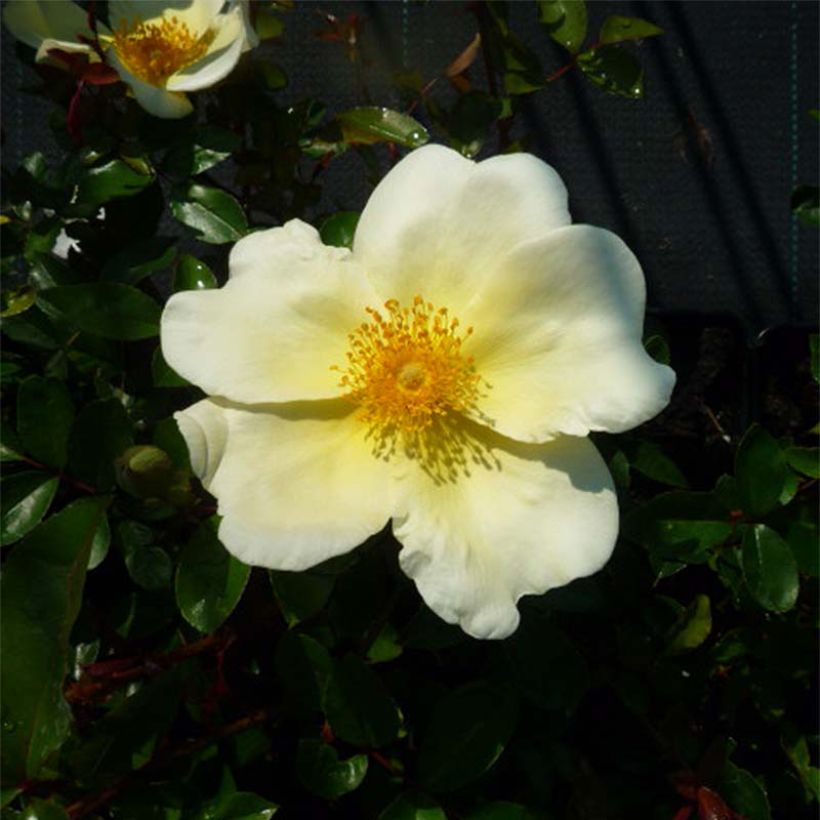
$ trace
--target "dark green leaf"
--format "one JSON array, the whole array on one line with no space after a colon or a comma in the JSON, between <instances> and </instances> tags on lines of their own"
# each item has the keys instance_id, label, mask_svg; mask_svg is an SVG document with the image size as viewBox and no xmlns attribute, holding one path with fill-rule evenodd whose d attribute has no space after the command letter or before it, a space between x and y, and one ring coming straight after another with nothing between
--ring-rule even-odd
<instances>
[{"instance_id":1,"label":"dark green leaf","mask_svg":"<svg viewBox=\"0 0 820 820\"><path fill-rule=\"evenodd\" d=\"M218 539L215 522L209 521L199 526L193 537L183 550L176 576L176 599L181 613L190 624L205 634L212 632L221 625L237 605L246 585L251 569L230 555Z\"/></svg>"},{"instance_id":2,"label":"dark green leaf","mask_svg":"<svg viewBox=\"0 0 820 820\"><path fill-rule=\"evenodd\" d=\"M367 660L371 663L383 663L391 661L400 656L403 652L403 648L398 638L397 630L389 622L381 630L368 649L367 654Z\"/></svg>"},{"instance_id":3,"label":"dark green leaf","mask_svg":"<svg viewBox=\"0 0 820 820\"><path fill-rule=\"evenodd\" d=\"M176 193L171 199L171 210L176 219L196 232L197 238L204 242L215 244L220 244L239 241L248 231L247 218L239 203L233 196L219 189L200 185L193 185Z\"/></svg>"},{"instance_id":4,"label":"dark green leaf","mask_svg":"<svg viewBox=\"0 0 820 820\"><path fill-rule=\"evenodd\" d=\"M325 219L320 229L320 235L323 243L331 246L352 248L353 240L360 213L353 211L340 211Z\"/></svg>"},{"instance_id":5,"label":"dark green leaf","mask_svg":"<svg viewBox=\"0 0 820 820\"><path fill-rule=\"evenodd\" d=\"M19 438L26 452L42 463L59 470L66 465L68 439L74 415L74 408L68 391L64 383L55 379L33 376L24 380L20 386L17 399L17 426Z\"/></svg>"},{"instance_id":6,"label":"dark green leaf","mask_svg":"<svg viewBox=\"0 0 820 820\"><path fill-rule=\"evenodd\" d=\"M335 576L311 570L303 572L270 571L269 576L273 590L289 628L318 613L326 604L334 587Z\"/></svg>"},{"instance_id":7,"label":"dark green leaf","mask_svg":"<svg viewBox=\"0 0 820 820\"><path fill-rule=\"evenodd\" d=\"M4 741L2 745L3 778L6 783L18 783L25 777L35 777L45 758L62 744L69 730L71 715L62 693L63 680L68 670L69 635L80 608L86 568L93 538L104 512L104 504L98 499L81 499L68 506L32 533L14 550L4 566L0 595L3 662L0 668Z\"/></svg>"},{"instance_id":8,"label":"dark green leaf","mask_svg":"<svg viewBox=\"0 0 820 820\"><path fill-rule=\"evenodd\" d=\"M239 135L226 129L211 125L203 125L198 127L167 154L163 162L165 172L185 179L208 170L226 159L241 146L242 140Z\"/></svg>"},{"instance_id":9,"label":"dark green leaf","mask_svg":"<svg viewBox=\"0 0 820 820\"><path fill-rule=\"evenodd\" d=\"M177 238L156 236L148 238L111 256L102 268L102 280L133 285L150 275L164 270L171 266L176 256Z\"/></svg>"},{"instance_id":10,"label":"dark green leaf","mask_svg":"<svg viewBox=\"0 0 820 820\"><path fill-rule=\"evenodd\" d=\"M816 227L820 226L820 190L817 186L809 185L801 185L796 188L792 194L791 203L792 210L802 224L809 226Z\"/></svg>"},{"instance_id":11,"label":"dark green leaf","mask_svg":"<svg viewBox=\"0 0 820 820\"><path fill-rule=\"evenodd\" d=\"M359 747L380 747L396 739L400 726L400 717L397 709L377 675L359 659L352 655L347 655L340 661L335 663L325 698L325 711L333 731L341 739Z\"/></svg>"},{"instance_id":12,"label":"dark green leaf","mask_svg":"<svg viewBox=\"0 0 820 820\"><path fill-rule=\"evenodd\" d=\"M502 115L504 107L502 101L480 91L471 91L460 95L446 119L446 126L451 139L451 144L465 156L472 158L480 151L494 124Z\"/></svg>"},{"instance_id":13,"label":"dark green leaf","mask_svg":"<svg viewBox=\"0 0 820 820\"><path fill-rule=\"evenodd\" d=\"M425 144L429 138L427 130L412 117L393 110L381 107L371 106L351 109L337 114L336 119L341 125L343 138L347 143L370 144L382 142L392 142L411 148L415 148Z\"/></svg>"},{"instance_id":14,"label":"dark green leaf","mask_svg":"<svg viewBox=\"0 0 820 820\"><path fill-rule=\"evenodd\" d=\"M796 602L799 589L799 579L796 562L788 545L775 531L764 525L758 524L747 528L743 538L742 553L743 574L748 588L754 598L761 606L770 611L783 612L792 608Z\"/></svg>"},{"instance_id":15,"label":"dark green leaf","mask_svg":"<svg viewBox=\"0 0 820 820\"><path fill-rule=\"evenodd\" d=\"M584 52L577 57L578 65L589 80L600 87L606 92L635 99L643 97L643 70L637 58L631 53L618 46L610 45Z\"/></svg>"},{"instance_id":16,"label":"dark green leaf","mask_svg":"<svg viewBox=\"0 0 820 820\"><path fill-rule=\"evenodd\" d=\"M539 0L538 4L539 16L539 21L546 29L552 39L572 53L577 53L580 49L586 36L587 28L587 11L585 2L581 0Z\"/></svg>"},{"instance_id":17,"label":"dark green leaf","mask_svg":"<svg viewBox=\"0 0 820 820\"><path fill-rule=\"evenodd\" d=\"M719 792L730 808L748 820L770 820L771 816L767 794L765 789L758 780L754 778L750 772L738 767L731 762L727 762L719 787Z\"/></svg>"},{"instance_id":18,"label":"dark green leaf","mask_svg":"<svg viewBox=\"0 0 820 820\"><path fill-rule=\"evenodd\" d=\"M430 797L416 792L405 792L397 797L394 801L389 804L379 816L378 820L446 820L447 816L438 803Z\"/></svg>"},{"instance_id":19,"label":"dark green leaf","mask_svg":"<svg viewBox=\"0 0 820 820\"><path fill-rule=\"evenodd\" d=\"M72 475L104 491L111 490L115 483L115 459L133 444L133 433L131 424L121 403L116 399L106 399L92 402L80 411L75 421L69 442L69 470Z\"/></svg>"},{"instance_id":20,"label":"dark green leaf","mask_svg":"<svg viewBox=\"0 0 820 820\"><path fill-rule=\"evenodd\" d=\"M4 546L15 542L36 527L45 515L52 502L58 487L59 480L43 472L35 471L29 471L5 476L0 481L0 505L1 513L0 545Z\"/></svg>"},{"instance_id":21,"label":"dark green leaf","mask_svg":"<svg viewBox=\"0 0 820 820\"><path fill-rule=\"evenodd\" d=\"M785 451L786 460L790 466L802 474L811 478L820 478L820 448L800 447L790 447Z\"/></svg>"},{"instance_id":22,"label":"dark green leaf","mask_svg":"<svg viewBox=\"0 0 820 820\"><path fill-rule=\"evenodd\" d=\"M622 528L624 535L644 547L660 561L681 561L687 563L705 562L710 548L722 543L731 535L732 530L725 509L711 493L673 492L657 496L625 517Z\"/></svg>"},{"instance_id":23,"label":"dark green leaf","mask_svg":"<svg viewBox=\"0 0 820 820\"><path fill-rule=\"evenodd\" d=\"M418 779L421 786L434 792L445 792L455 790L477 779L494 764L502 753L514 729L517 715L516 703L507 693L493 689L488 684L479 682L466 686L451 693L436 704L428 726L422 737L418 759Z\"/></svg>"},{"instance_id":24,"label":"dark green leaf","mask_svg":"<svg viewBox=\"0 0 820 820\"><path fill-rule=\"evenodd\" d=\"M288 631L280 640L276 649L275 664L278 676L286 693L289 704L294 710L315 713L321 711L333 667L333 662L327 650L317 641L308 636Z\"/></svg>"},{"instance_id":25,"label":"dark green leaf","mask_svg":"<svg viewBox=\"0 0 820 820\"><path fill-rule=\"evenodd\" d=\"M738 489L743 510L749 517L758 518L764 516L776 507L782 494L787 475L787 467L784 453L777 440L761 427L756 424L751 426L742 439L735 455L735 471Z\"/></svg>"},{"instance_id":26,"label":"dark green leaf","mask_svg":"<svg viewBox=\"0 0 820 820\"><path fill-rule=\"evenodd\" d=\"M694 600L679 617L670 634L666 650L667 654L673 655L685 653L696 649L708 638L712 628L711 604L708 596L700 594Z\"/></svg>"},{"instance_id":27,"label":"dark green leaf","mask_svg":"<svg viewBox=\"0 0 820 820\"><path fill-rule=\"evenodd\" d=\"M815 381L820 383L820 335L816 334L812 334L809 336L810 358L810 364L812 375Z\"/></svg>"},{"instance_id":28,"label":"dark green leaf","mask_svg":"<svg viewBox=\"0 0 820 820\"><path fill-rule=\"evenodd\" d=\"M30 287L24 287L19 289L9 290L4 290L0 295L2 302L0 312L0 318L5 318L21 314L27 310L35 303L36 297L36 291Z\"/></svg>"},{"instance_id":29,"label":"dark green leaf","mask_svg":"<svg viewBox=\"0 0 820 820\"><path fill-rule=\"evenodd\" d=\"M101 564L107 555L110 545L111 534L107 516L103 516L92 541L92 545L89 557L88 570L92 570Z\"/></svg>"},{"instance_id":30,"label":"dark green leaf","mask_svg":"<svg viewBox=\"0 0 820 820\"><path fill-rule=\"evenodd\" d=\"M217 282L213 273L207 264L188 254L183 254L178 261L174 276L173 285L174 291L210 289L217 287Z\"/></svg>"},{"instance_id":31,"label":"dark green leaf","mask_svg":"<svg viewBox=\"0 0 820 820\"><path fill-rule=\"evenodd\" d=\"M634 469L657 482L680 488L685 488L689 486L687 480L673 460L663 452L658 445L647 441L631 441L625 440L621 442L621 446L631 465Z\"/></svg>"},{"instance_id":32,"label":"dark green leaf","mask_svg":"<svg viewBox=\"0 0 820 820\"><path fill-rule=\"evenodd\" d=\"M600 30L599 41L605 44L619 43L625 41L642 39L659 35L663 33L662 29L650 22L640 18L617 15L611 15L604 20Z\"/></svg>"},{"instance_id":33,"label":"dark green leaf","mask_svg":"<svg viewBox=\"0 0 820 820\"><path fill-rule=\"evenodd\" d=\"M134 582L136 584L144 589L153 591L162 589L169 586L173 571L173 565L167 553L161 547L149 546L130 551L126 556L125 561L129 574Z\"/></svg>"},{"instance_id":34,"label":"dark green leaf","mask_svg":"<svg viewBox=\"0 0 820 820\"><path fill-rule=\"evenodd\" d=\"M78 180L77 201L82 204L99 205L116 198L133 196L141 191L153 182L155 176L151 173L147 174L139 173L122 160L114 159L103 165L85 170Z\"/></svg>"},{"instance_id":35,"label":"dark green leaf","mask_svg":"<svg viewBox=\"0 0 820 820\"><path fill-rule=\"evenodd\" d=\"M128 285L109 282L96 282L47 289L38 293L38 304L45 312L58 315L80 330L109 339L126 340L135 340L156 336L159 331L160 306L146 294Z\"/></svg>"},{"instance_id":36,"label":"dark green leaf","mask_svg":"<svg viewBox=\"0 0 820 820\"><path fill-rule=\"evenodd\" d=\"M367 755L356 755L345 760L339 760L336 750L321 740L300 740L298 748L296 762L296 769L300 781L308 790L319 796L329 800L333 800L358 788L366 774L368 766Z\"/></svg>"}]
</instances>

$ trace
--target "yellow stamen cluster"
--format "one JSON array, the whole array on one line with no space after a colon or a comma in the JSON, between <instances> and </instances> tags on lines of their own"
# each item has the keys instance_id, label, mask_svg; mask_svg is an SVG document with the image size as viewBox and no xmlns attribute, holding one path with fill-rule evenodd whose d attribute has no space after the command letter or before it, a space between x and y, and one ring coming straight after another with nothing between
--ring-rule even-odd
<instances>
[{"instance_id":1,"label":"yellow stamen cluster","mask_svg":"<svg viewBox=\"0 0 820 820\"><path fill-rule=\"evenodd\" d=\"M480 379L475 371L472 358L462 353L462 344L472 333L472 327L459 333L459 321L451 316L446 308L437 308L417 295L410 307L402 307L395 299L384 303L386 315L373 308L366 308L370 318L349 334L350 347L347 356L348 362L339 382L347 398L359 405L362 419L385 436L400 434L412 438L452 412L462 412L471 408L477 399Z\"/></svg>"},{"instance_id":2,"label":"yellow stamen cluster","mask_svg":"<svg viewBox=\"0 0 820 820\"><path fill-rule=\"evenodd\" d=\"M191 64L206 54L215 34L210 30L199 36L192 34L186 23L179 21L176 16L162 18L159 22L146 23L136 20L130 25L123 21L113 35L113 44L121 60L135 76L152 85L163 86L168 78L182 68Z\"/></svg>"}]
</instances>

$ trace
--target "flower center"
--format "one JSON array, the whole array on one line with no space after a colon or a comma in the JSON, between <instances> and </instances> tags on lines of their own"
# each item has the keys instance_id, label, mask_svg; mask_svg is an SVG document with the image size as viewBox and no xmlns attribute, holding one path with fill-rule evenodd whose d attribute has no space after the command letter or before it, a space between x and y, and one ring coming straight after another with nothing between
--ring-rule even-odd
<instances>
[{"instance_id":1,"label":"flower center","mask_svg":"<svg viewBox=\"0 0 820 820\"><path fill-rule=\"evenodd\" d=\"M472 358L461 353L462 344L472 333L472 327L459 333L459 321L451 316L447 308L437 308L417 295L411 306L403 307L395 299L384 303L385 314L373 308L366 309L370 318L349 334L349 346L347 368L333 367L342 372L340 383L348 399L359 405L363 420L387 437L399 434L411 439L450 413L458 413L470 409L478 398L480 378L475 371Z\"/></svg>"},{"instance_id":2,"label":"flower center","mask_svg":"<svg viewBox=\"0 0 820 820\"><path fill-rule=\"evenodd\" d=\"M159 22L145 23L137 19L130 25L123 19L113 35L113 44L120 58L134 75L151 85L162 86L168 78L182 68L189 65L205 55L215 36L214 32L209 30L199 37L192 34L186 23L179 21L176 16L161 18Z\"/></svg>"}]
</instances>

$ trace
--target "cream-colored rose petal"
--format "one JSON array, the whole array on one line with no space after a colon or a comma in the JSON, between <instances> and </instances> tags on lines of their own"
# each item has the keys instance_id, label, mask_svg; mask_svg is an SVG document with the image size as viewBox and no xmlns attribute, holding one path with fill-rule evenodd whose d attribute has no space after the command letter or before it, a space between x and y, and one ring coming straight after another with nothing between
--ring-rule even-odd
<instances>
[{"instance_id":1,"label":"cream-colored rose petal","mask_svg":"<svg viewBox=\"0 0 820 820\"><path fill-rule=\"evenodd\" d=\"M245 49L245 30L242 9L237 5L230 12L215 16L216 35L207 52L202 58L176 72L166 82L166 88L171 91L194 91L209 87L224 79L234 68L239 58Z\"/></svg>"},{"instance_id":2,"label":"cream-colored rose petal","mask_svg":"<svg viewBox=\"0 0 820 820\"><path fill-rule=\"evenodd\" d=\"M50 52L65 52L71 54L83 54L88 56L90 62L99 62L100 58L91 46L81 43L75 43L47 38L42 41L37 49L36 58L36 62L53 65L59 68L65 68L65 62L59 53L53 54Z\"/></svg>"},{"instance_id":3,"label":"cream-colored rose petal","mask_svg":"<svg viewBox=\"0 0 820 820\"><path fill-rule=\"evenodd\" d=\"M541 593L597 571L607 562L616 540L618 528L617 500L609 473L599 453L587 439L563 437L542 446L513 442L479 428L470 431L481 442L484 465L473 464L469 476L436 483L416 463L408 462L396 480L397 495L393 527L395 536L403 545L399 558L403 571L414 580L423 599L440 617L478 638L503 638L515 631L520 618L515 604L523 594Z\"/></svg>"},{"instance_id":4,"label":"cream-colored rose petal","mask_svg":"<svg viewBox=\"0 0 820 820\"><path fill-rule=\"evenodd\" d=\"M354 241L354 254L362 262L380 294L406 303L418 294L457 313L458 305L493 269L497 260L513 246L569 223L566 189L555 170L529 154L500 155L477 164L444 147L435 145L419 148L403 160L382 181L370 197L358 224Z\"/></svg>"},{"instance_id":5,"label":"cream-colored rose petal","mask_svg":"<svg viewBox=\"0 0 820 820\"><path fill-rule=\"evenodd\" d=\"M351 550L385 526L389 517L387 463L374 457L365 436L368 428L354 418L351 408L342 401L303 403L250 408L205 400L175 415L188 446L193 467L219 503L218 512L223 517L218 534L228 550L245 563L283 570L301 570Z\"/></svg>"},{"instance_id":6,"label":"cream-colored rose petal","mask_svg":"<svg viewBox=\"0 0 820 820\"><path fill-rule=\"evenodd\" d=\"M193 34L200 34L205 32L224 4L223 0L109 0L109 19L114 30L118 29L123 22L130 27L135 21L154 22L163 17L176 17L180 22L185 23Z\"/></svg>"},{"instance_id":7,"label":"cream-colored rose petal","mask_svg":"<svg viewBox=\"0 0 820 820\"><path fill-rule=\"evenodd\" d=\"M378 302L360 268L355 264L347 250L323 246L315 229L295 220L284 227L259 232L242 239L233 249L230 261L232 277L220 290L189 291L172 295L163 313L161 328L163 355L176 371L208 393L244 403L281 402L339 397L339 373L330 368L345 365L349 332L368 318L364 308Z\"/></svg>"},{"instance_id":8,"label":"cream-colored rose petal","mask_svg":"<svg viewBox=\"0 0 820 820\"><path fill-rule=\"evenodd\" d=\"M44 39L63 41L77 45L79 34L90 36L87 13L72 1L54 2L50 0L18 0L4 4L2 18L5 25L17 40L37 49Z\"/></svg>"},{"instance_id":9,"label":"cream-colored rose petal","mask_svg":"<svg viewBox=\"0 0 820 820\"><path fill-rule=\"evenodd\" d=\"M543 441L560 434L585 435L591 430L623 432L655 416L668 402L676 378L673 371L648 357L641 342L645 293L643 274L635 257L618 237L604 229L580 225L558 229L544 238L518 246L499 262L495 275L477 286L461 319L475 328L465 351L474 356L476 369L488 384L478 405L483 421L501 433L523 441Z\"/></svg>"},{"instance_id":10,"label":"cream-colored rose petal","mask_svg":"<svg viewBox=\"0 0 820 820\"><path fill-rule=\"evenodd\" d=\"M178 119L186 116L193 111L193 106L184 94L174 92L146 83L131 72L117 54L116 49L112 47L108 50L106 55L109 63L117 72L122 80L127 84L139 104L149 113L159 118Z\"/></svg>"}]
</instances>

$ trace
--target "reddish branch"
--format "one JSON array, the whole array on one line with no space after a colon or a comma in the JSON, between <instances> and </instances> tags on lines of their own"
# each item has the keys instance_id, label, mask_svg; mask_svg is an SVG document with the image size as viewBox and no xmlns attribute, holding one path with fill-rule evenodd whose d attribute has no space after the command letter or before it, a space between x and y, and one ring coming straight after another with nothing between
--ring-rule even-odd
<instances>
[{"instance_id":1,"label":"reddish branch","mask_svg":"<svg viewBox=\"0 0 820 820\"><path fill-rule=\"evenodd\" d=\"M236 638L228 629L205 637L166 653L160 653L141 657L112 660L89 664L83 667L83 675L79 681L70 683L64 692L66 700L70 703L83 703L97 699L100 695L106 695L115 689L134 680L155 674L159 671L169 668L187 659L210 651L223 652Z\"/></svg>"}]
</instances>

